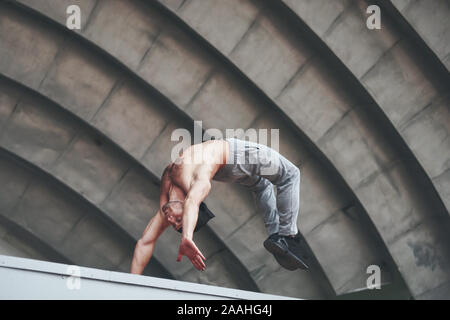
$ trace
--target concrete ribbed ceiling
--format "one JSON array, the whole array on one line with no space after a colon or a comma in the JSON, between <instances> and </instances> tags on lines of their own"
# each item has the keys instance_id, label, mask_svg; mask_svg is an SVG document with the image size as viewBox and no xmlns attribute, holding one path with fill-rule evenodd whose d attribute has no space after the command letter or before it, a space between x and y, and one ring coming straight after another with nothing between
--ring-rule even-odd
<instances>
[{"instance_id":1,"label":"concrete ribbed ceiling","mask_svg":"<svg viewBox=\"0 0 450 320\"><path fill-rule=\"evenodd\" d=\"M3 231L37 238L43 244L33 251L50 260L63 258L87 266L127 271L133 247L158 205L159 177L170 157L170 133L176 128L193 129L193 120L203 120L203 128L280 128L280 152L302 169L300 228L314 255L315 265L311 272L285 272L261 246L266 236L262 220L254 208L250 194L241 187L214 182L212 194L205 201L217 217L195 239L207 255L207 272L197 273L188 262L175 263L179 235L168 231L157 244L154 263L147 268L148 274L196 282L306 298L332 298L366 287L367 265L381 265L385 284L390 283L417 298L446 295L450 278L448 238L448 149L448 51L436 38L450 23L433 26L432 12L450 12L444 0L430 6L419 0L404 6L399 2L379 4L384 13L382 30L372 31L365 27L365 1L205 1L197 0L149 2L137 0L78 0L83 16L81 31L73 32L65 28L66 8L71 1L39 0L2 2L0 13L0 146L4 185L2 209ZM59 222L64 228L53 226Z\"/></svg>"}]
</instances>

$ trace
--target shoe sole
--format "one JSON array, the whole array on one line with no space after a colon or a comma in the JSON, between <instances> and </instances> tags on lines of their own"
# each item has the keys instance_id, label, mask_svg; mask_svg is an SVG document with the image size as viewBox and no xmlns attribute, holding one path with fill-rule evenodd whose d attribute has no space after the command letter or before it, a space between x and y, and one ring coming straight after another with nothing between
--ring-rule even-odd
<instances>
[{"instance_id":1,"label":"shoe sole","mask_svg":"<svg viewBox=\"0 0 450 320\"><path fill-rule=\"evenodd\" d=\"M265 248L277 258L277 256L281 259L283 259L285 263L289 265L287 268L289 270L296 270L293 268L298 268L304 270L309 269L309 266L299 258L297 257L287 250L278 246L271 241L266 240L263 244ZM280 263L279 259L276 260ZM285 259L281 258L284 257Z\"/></svg>"},{"instance_id":2,"label":"shoe sole","mask_svg":"<svg viewBox=\"0 0 450 320\"><path fill-rule=\"evenodd\" d=\"M297 263L291 263L291 259L290 261L289 257L283 256L277 254L273 254L273 255L275 259L278 263L280 265L285 269L289 270L290 271L294 271L298 269L299 269Z\"/></svg>"}]
</instances>

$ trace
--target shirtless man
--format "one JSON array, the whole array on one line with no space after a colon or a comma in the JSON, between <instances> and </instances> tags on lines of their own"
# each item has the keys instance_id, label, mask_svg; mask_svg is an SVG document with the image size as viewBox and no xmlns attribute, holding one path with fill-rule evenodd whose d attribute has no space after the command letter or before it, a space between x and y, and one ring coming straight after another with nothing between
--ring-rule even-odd
<instances>
[{"instance_id":1,"label":"shirtless man","mask_svg":"<svg viewBox=\"0 0 450 320\"><path fill-rule=\"evenodd\" d=\"M297 227L297 220L299 205L300 170L276 151L264 145L232 138L223 140L213 140L190 146L175 161L167 166L161 178L160 206L158 211L148 224L136 246L131 266L131 273L141 274L151 258L157 238L170 226L182 233L177 260L181 262L182 256L187 256L196 269L205 270L204 256L193 241L193 234L214 216L203 202L211 190L211 180L239 183L251 190L258 210L262 214L269 237L264 243L264 247L273 254L279 263L288 270L307 269L306 258L300 246L300 234ZM277 189L276 197L273 188L274 184Z\"/></svg>"}]
</instances>

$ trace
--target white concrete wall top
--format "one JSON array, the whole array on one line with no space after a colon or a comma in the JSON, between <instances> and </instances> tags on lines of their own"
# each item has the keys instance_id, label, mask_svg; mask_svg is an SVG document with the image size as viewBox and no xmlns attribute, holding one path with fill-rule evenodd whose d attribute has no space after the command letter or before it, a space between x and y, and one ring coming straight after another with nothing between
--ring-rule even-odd
<instances>
[{"instance_id":1,"label":"white concrete wall top","mask_svg":"<svg viewBox=\"0 0 450 320\"><path fill-rule=\"evenodd\" d=\"M292 300L293 298L218 287L165 279L102 270L98 269L74 266L67 265L36 260L0 255L0 299L7 300L37 299L42 300L125 300L209 300L213 299L226 300L240 299L245 300ZM74 279L74 277L79 275L79 290Z\"/></svg>"}]
</instances>

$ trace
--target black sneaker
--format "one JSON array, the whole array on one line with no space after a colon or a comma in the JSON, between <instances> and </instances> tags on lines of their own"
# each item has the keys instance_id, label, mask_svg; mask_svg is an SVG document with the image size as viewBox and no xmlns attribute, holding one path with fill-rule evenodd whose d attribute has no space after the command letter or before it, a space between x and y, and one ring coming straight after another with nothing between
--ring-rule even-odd
<instances>
[{"instance_id":1,"label":"black sneaker","mask_svg":"<svg viewBox=\"0 0 450 320\"><path fill-rule=\"evenodd\" d=\"M278 263L280 265L284 268L288 270L293 271L299 269L298 263L295 261L294 263L291 258L284 256L286 255L273 254L274 257Z\"/></svg>"},{"instance_id":2,"label":"black sneaker","mask_svg":"<svg viewBox=\"0 0 450 320\"><path fill-rule=\"evenodd\" d=\"M288 244L283 239L283 238L278 235L278 233L270 235L268 239L264 242L264 246L266 250L273 254L278 263L284 268L288 270L293 271L298 269L298 265L297 261L293 261L293 259L289 257L284 254L284 250L288 248ZM282 248L283 253L278 253L280 247ZM273 244L278 242L278 245Z\"/></svg>"},{"instance_id":3,"label":"black sneaker","mask_svg":"<svg viewBox=\"0 0 450 320\"><path fill-rule=\"evenodd\" d=\"M303 241L304 241L299 231L296 236L292 237L285 237L286 242L288 243L288 247L289 251L302 261L305 267L305 269L309 269L308 262L309 258L305 247Z\"/></svg>"},{"instance_id":4,"label":"black sneaker","mask_svg":"<svg viewBox=\"0 0 450 320\"><path fill-rule=\"evenodd\" d=\"M269 252L273 254L278 263L287 269L292 271L298 268L303 269L309 269L309 268L305 261L308 258L305 254L301 247L301 238L299 233L295 237L281 236L277 234L274 234L264 241L264 246Z\"/></svg>"}]
</instances>

